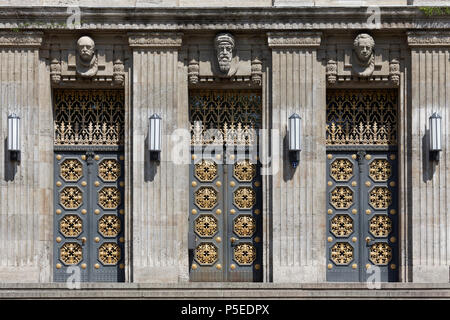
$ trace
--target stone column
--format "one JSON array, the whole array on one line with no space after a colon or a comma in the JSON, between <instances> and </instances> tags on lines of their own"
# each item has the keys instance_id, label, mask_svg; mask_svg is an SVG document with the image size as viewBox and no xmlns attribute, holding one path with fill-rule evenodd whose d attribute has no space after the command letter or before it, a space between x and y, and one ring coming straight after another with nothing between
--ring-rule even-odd
<instances>
[{"instance_id":1,"label":"stone column","mask_svg":"<svg viewBox=\"0 0 450 320\"><path fill-rule=\"evenodd\" d=\"M410 181L411 190L410 195L411 203L408 214L411 218L412 238L412 282L438 282L449 283L450 249L450 169L450 32L438 32L408 32L408 43L411 49L411 102L410 106L411 118L411 155L409 160L411 164ZM438 162L429 160L429 118L433 112L438 112L442 117L442 151Z\"/></svg>"},{"instance_id":2,"label":"stone column","mask_svg":"<svg viewBox=\"0 0 450 320\"><path fill-rule=\"evenodd\" d=\"M272 51L272 129L280 130L281 143L275 147L282 158L279 171L272 176L272 236L273 282L325 282L326 268L325 242L326 226L326 187L325 182L326 172L325 125L326 106L325 97L326 90L325 79L325 69L318 57L317 53L321 40L321 33L301 32L268 33L268 44ZM302 148L298 167L293 169L289 160L287 130L288 117L295 112L302 117Z\"/></svg>"},{"instance_id":3,"label":"stone column","mask_svg":"<svg viewBox=\"0 0 450 320\"><path fill-rule=\"evenodd\" d=\"M171 282L188 281L188 261L187 234L188 230L187 213L189 209L188 195L189 165L175 165L171 160L172 143L169 135L177 128L188 128L187 75L187 69L178 57L183 35L179 33L135 33L129 35L129 44L133 51L132 78L132 169L132 248L133 282ZM154 113L158 113L162 118L162 149L160 162L150 161L148 149L148 119Z\"/></svg>"},{"instance_id":4,"label":"stone column","mask_svg":"<svg viewBox=\"0 0 450 320\"><path fill-rule=\"evenodd\" d=\"M47 75L45 62L39 59L39 48L42 43L43 34L38 32L0 32L0 131L1 135L0 162L0 282L51 282L51 253L52 221L51 216L52 182L52 145L53 147L49 79ZM21 152L21 161L18 166L7 158L7 115L13 112L20 116Z\"/></svg>"}]
</instances>

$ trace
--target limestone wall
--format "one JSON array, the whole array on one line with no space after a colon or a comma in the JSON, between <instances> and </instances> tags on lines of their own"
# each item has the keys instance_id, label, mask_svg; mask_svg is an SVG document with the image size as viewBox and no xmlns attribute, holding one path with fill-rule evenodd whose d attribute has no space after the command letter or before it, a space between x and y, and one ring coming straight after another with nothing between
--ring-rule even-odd
<instances>
[{"instance_id":1,"label":"limestone wall","mask_svg":"<svg viewBox=\"0 0 450 320\"><path fill-rule=\"evenodd\" d=\"M50 94L49 81L42 81L42 76L46 74L46 66L39 58L39 47L44 36L40 33L26 33L0 32L0 129L2 140L0 151L1 164L0 169L0 282L51 282L50 265L52 260L51 253L52 220L51 220L53 172L52 161L53 134L52 129L52 109L49 100ZM12 111L21 117L21 161L18 166L6 159L7 117Z\"/></svg>"}]
</instances>

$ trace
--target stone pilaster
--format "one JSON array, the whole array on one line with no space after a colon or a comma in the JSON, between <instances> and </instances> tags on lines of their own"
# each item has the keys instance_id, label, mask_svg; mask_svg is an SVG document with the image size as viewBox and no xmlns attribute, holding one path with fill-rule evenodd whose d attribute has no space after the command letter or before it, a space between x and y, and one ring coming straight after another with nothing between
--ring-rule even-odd
<instances>
[{"instance_id":1,"label":"stone pilaster","mask_svg":"<svg viewBox=\"0 0 450 320\"><path fill-rule=\"evenodd\" d=\"M272 202L272 238L273 282L318 282L325 281L325 214L325 174L326 170L325 131L325 68L316 54L321 41L321 33L309 32L276 32L268 34L268 44L272 51L272 129L280 130L280 144L271 148L278 148L278 152L282 157L279 170L273 175ZM287 118L294 112L302 117L302 149L297 169L292 168L287 150Z\"/></svg>"},{"instance_id":2,"label":"stone pilaster","mask_svg":"<svg viewBox=\"0 0 450 320\"><path fill-rule=\"evenodd\" d=\"M50 264L52 228L51 213L51 195L52 177L49 173L53 172L51 150L52 146L51 133L51 105L49 101L49 86L42 82L41 74L45 74L46 68L39 59L39 49L44 35L39 32L0 32L0 129L2 145L0 152L1 165L0 172L0 282L36 282L51 281ZM19 165L9 161L6 152L7 126L7 115L13 112L21 117L21 161Z\"/></svg>"},{"instance_id":3,"label":"stone pilaster","mask_svg":"<svg viewBox=\"0 0 450 320\"><path fill-rule=\"evenodd\" d=\"M133 282L176 282L188 280L188 254L187 239L188 225L187 221L188 203L188 185L189 165L175 165L171 158L172 143L170 135L177 128L188 128L187 95L187 68L179 60L179 51L182 41L182 33L167 33L150 32L129 34L129 44L133 51L132 76L132 140L132 193L133 275ZM162 118L162 149L160 162L151 161L147 149L148 129L148 119L154 113L158 113Z\"/></svg>"},{"instance_id":4,"label":"stone pilaster","mask_svg":"<svg viewBox=\"0 0 450 320\"><path fill-rule=\"evenodd\" d=\"M449 282L450 250L450 201L450 188L448 184L450 177L449 165L450 159L450 92L449 88L450 80L450 32L408 32L408 43L411 49L411 160L411 170L410 174L411 188L410 196L412 201L408 214L411 218L412 236L412 282L436 282L445 283ZM442 149L440 162L431 161L429 157L429 128L428 119L435 112L439 112L442 117Z\"/></svg>"}]
</instances>

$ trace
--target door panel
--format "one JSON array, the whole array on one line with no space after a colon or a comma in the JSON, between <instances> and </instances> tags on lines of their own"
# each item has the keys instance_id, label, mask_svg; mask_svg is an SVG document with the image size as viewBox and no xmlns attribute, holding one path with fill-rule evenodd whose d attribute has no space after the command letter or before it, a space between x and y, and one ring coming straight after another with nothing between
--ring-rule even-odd
<instances>
[{"instance_id":1,"label":"door panel","mask_svg":"<svg viewBox=\"0 0 450 320\"><path fill-rule=\"evenodd\" d=\"M389 281L397 281L398 251L397 186L397 169L396 152L360 152L337 151L328 153L327 160L327 259L327 281L353 282L365 281L369 278L384 282Z\"/></svg>"},{"instance_id":2,"label":"door panel","mask_svg":"<svg viewBox=\"0 0 450 320\"><path fill-rule=\"evenodd\" d=\"M262 255L261 182L258 165L244 155L215 153L212 157L194 153L191 168L191 176L190 192L191 196L189 224L190 228L190 281L260 281L262 277Z\"/></svg>"},{"instance_id":3,"label":"door panel","mask_svg":"<svg viewBox=\"0 0 450 320\"><path fill-rule=\"evenodd\" d=\"M94 282L98 281L115 282L124 280L123 248L124 238L124 225L123 182L124 172L123 155L117 152L62 152L55 153L55 226L54 230L55 236L54 254L55 260L54 281L66 281L74 272L72 267L79 267L81 281Z\"/></svg>"}]
</instances>

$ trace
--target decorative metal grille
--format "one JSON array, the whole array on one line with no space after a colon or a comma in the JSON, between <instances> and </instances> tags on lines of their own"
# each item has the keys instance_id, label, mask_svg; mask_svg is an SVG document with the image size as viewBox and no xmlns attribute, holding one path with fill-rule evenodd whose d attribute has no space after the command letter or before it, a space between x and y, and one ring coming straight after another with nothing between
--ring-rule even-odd
<instances>
[{"instance_id":1,"label":"decorative metal grille","mask_svg":"<svg viewBox=\"0 0 450 320\"><path fill-rule=\"evenodd\" d=\"M119 246L115 243L104 243L99 247L98 252L98 256L100 261L105 265L114 265L118 263L119 260L120 262L121 256L121 250Z\"/></svg>"},{"instance_id":2,"label":"decorative metal grille","mask_svg":"<svg viewBox=\"0 0 450 320\"><path fill-rule=\"evenodd\" d=\"M375 181L380 182L386 181L390 178L391 174L392 168L390 164L387 160L383 159L378 159L371 162L369 168L370 169L369 174L371 178Z\"/></svg>"},{"instance_id":3,"label":"decorative metal grille","mask_svg":"<svg viewBox=\"0 0 450 320\"><path fill-rule=\"evenodd\" d=\"M189 98L189 106L191 126L191 145L197 145L214 144L219 145L223 144L236 145L254 145L257 141L257 132L261 125L261 120L262 100L259 92L251 90L191 90Z\"/></svg>"},{"instance_id":4,"label":"decorative metal grille","mask_svg":"<svg viewBox=\"0 0 450 320\"><path fill-rule=\"evenodd\" d=\"M326 141L328 145L395 145L397 142L397 95L395 90L388 89L384 90L371 89L361 90L349 90L331 89L327 91L327 114Z\"/></svg>"},{"instance_id":5,"label":"decorative metal grille","mask_svg":"<svg viewBox=\"0 0 450 320\"><path fill-rule=\"evenodd\" d=\"M392 257L392 249L388 244L384 243L376 243L370 247L370 259L374 264L379 265L385 265L389 263L391 261Z\"/></svg>"},{"instance_id":6,"label":"decorative metal grille","mask_svg":"<svg viewBox=\"0 0 450 320\"><path fill-rule=\"evenodd\" d=\"M256 250L254 246L252 244L248 243L244 243L238 245L234 247L234 259L241 265L247 265L251 264L255 261L256 257Z\"/></svg>"},{"instance_id":7,"label":"decorative metal grille","mask_svg":"<svg viewBox=\"0 0 450 320\"><path fill-rule=\"evenodd\" d=\"M347 243L339 242L338 241L331 249L331 259L338 265L346 265L350 263L353 259L353 247Z\"/></svg>"},{"instance_id":8,"label":"decorative metal grille","mask_svg":"<svg viewBox=\"0 0 450 320\"><path fill-rule=\"evenodd\" d=\"M124 93L120 90L89 90L55 89L54 94L54 144L59 146L66 145L114 145L123 145L124 139Z\"/></svg>"}]
</instances>

